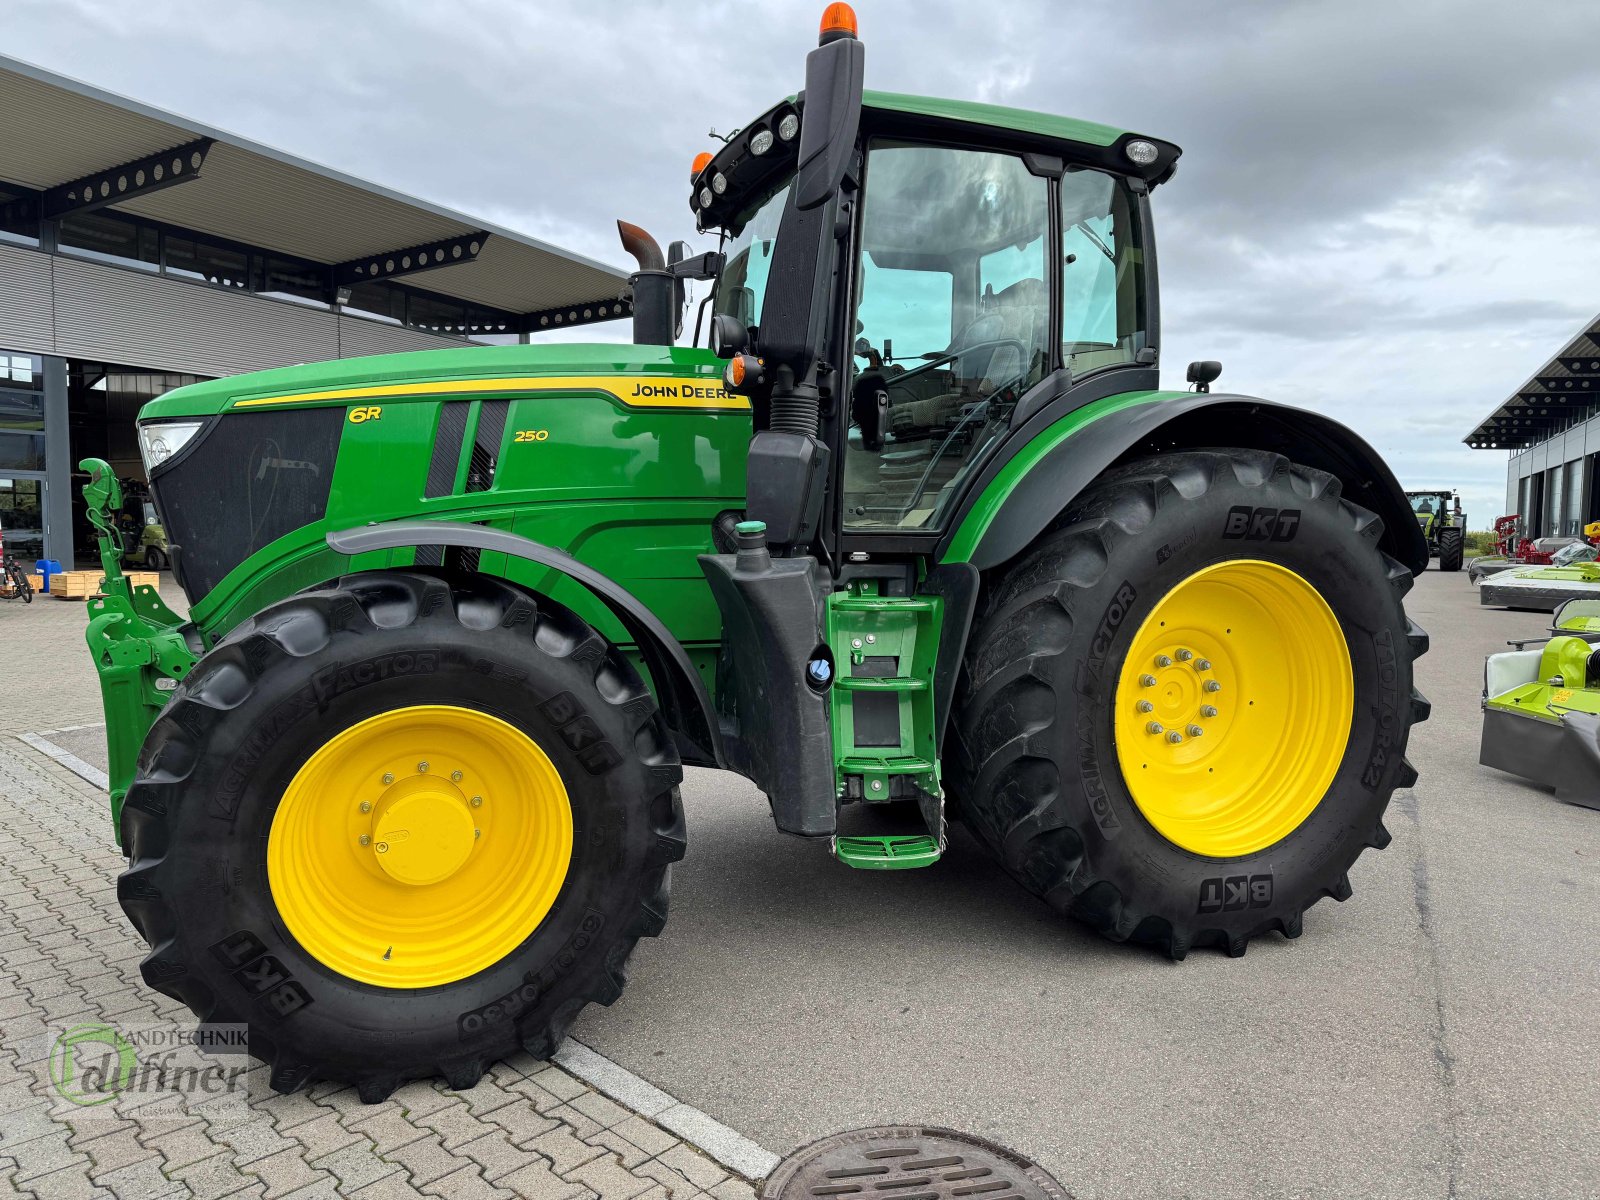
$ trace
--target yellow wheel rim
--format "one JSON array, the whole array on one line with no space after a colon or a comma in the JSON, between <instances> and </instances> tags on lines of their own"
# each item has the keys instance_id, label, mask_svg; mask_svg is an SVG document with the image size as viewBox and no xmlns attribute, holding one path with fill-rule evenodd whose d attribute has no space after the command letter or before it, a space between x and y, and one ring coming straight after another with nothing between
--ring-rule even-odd
<instances>
[{"instance_id":1,"label":"yellow wheel rim","mask_svg":"<svg viewBox=\"0 0 1600 1200\"><path fill-rule=\"evenodd\" d=\"M365 983L397 988L424 988L463 979L498 962L525 940L548 914L568 873L573 843L572 807L559 773L544 751L527 735L496 717L467 708L429 705L399 708L352 725L320 747L292 779L273 818L266 851L272 897L289 932L307 952L330 969Z\"/></svg>"},{"instance_id":2,"label":"yellow wheel rim","mask_svg":"<svg viewBox=\"0 0 1600 1200\"><path fill-rule=\"evenodd\" d=\"M1222 858L1253 854L1283 839L1307 820L1330 786L1346 751L1354 709L1354 684L1348 644L1330 607L1313 586L1290 569L1264 561L1234 560L1202 569L1170 589L1138 628L1120 673L1115 696L1114 734L1120 767L1133 799L1153 827L1169 841L1196 854Z\"/></svg>"}]
</instances>

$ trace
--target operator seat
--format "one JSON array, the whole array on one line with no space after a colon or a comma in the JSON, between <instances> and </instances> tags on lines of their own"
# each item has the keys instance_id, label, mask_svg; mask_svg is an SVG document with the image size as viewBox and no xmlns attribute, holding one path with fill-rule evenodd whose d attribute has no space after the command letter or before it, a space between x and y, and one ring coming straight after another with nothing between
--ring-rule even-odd
<instances>
[{"instance_id":1,"label":"operator seat","mask_svg":"<svg viewBox=\"0 0 1600 1200\"><path fill-rule=\"evenodd\" d=\"M1028 373L1034 359L1042 355L1045 342L1044 325L1048 319L1048 295L1043 280L1025 277L997 293L987 288L978 315L968 322L952 341L947 353L954 355L951 365L954 388L941 394L891 405L888 414L890 429L900 437L952 424L961 406L983 398L1001 386Z\"/></svg>"}]
</instances>

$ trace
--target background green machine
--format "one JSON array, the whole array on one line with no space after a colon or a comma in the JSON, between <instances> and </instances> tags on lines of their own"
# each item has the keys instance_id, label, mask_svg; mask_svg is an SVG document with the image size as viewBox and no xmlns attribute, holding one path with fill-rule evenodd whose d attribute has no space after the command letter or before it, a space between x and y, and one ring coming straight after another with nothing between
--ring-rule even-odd
<instances>
[{"instance_id":1,"label":"background green machine","mask_svg":"<svg viewBox=\"0 0 1600 1200\"><path fill-rule=\"evenodd\" d=\"M1438 558L1440 571L1459 571L1464 563L1465 542L1467 518L1461 510L1459 494L1448 490L1408 491L1404 494L1412 506L1423 535L1427 542L1430 555Z\"/></svg>"},{"instance_id":2,"label":"background green machine","mask_svg":"<svg viewBox=\"0 0 1600 1200\"><path fill-rule=\"evenodd\" d=\"M124 909L151 947L143 977L209 1021L243 1021L279 1090L337 1078L377 1101L405 1079L436 1074L463 1088L516 1048L548 1055L582 1007L620 996L633 944L660 931L687 836L678 786L685 763L737 772L764 794L777 830L825 845L843 865L876 870L933 866L958 818L1023 887L1114 940L1148 943L1176 960L1205 945L1239 956L1254 936L1298 936L1310 905L1350 897L1350 864L1390 840L1381 820L1392 793L1417 778L1404 756L1410 727L1429 715L1411 673L1428 640L1402 606L1428 548L1407 498L1371 447L1328 417L1211 389L1219 363L1190 364L1191 391L1163 391L1151 192L1173 176L1178 147L1134 132L1000 107L863 91L865 53L846 5L831 5L801 93L780 101L692 167L690 212L721 249L696 256L621 226L638 266L626 298L595 298L590 309L633 318L635 344L476 347L293 367L179 388L141 412L140 439L187 620L121 577L117 482L94 460L87 495L107 579L88 628L109 722L112 807L130 867L118 885ZM686 280L713 281L703 348L679 347ZM852 828L863 810L891 827Z\"/></svg>"}]
</instances>

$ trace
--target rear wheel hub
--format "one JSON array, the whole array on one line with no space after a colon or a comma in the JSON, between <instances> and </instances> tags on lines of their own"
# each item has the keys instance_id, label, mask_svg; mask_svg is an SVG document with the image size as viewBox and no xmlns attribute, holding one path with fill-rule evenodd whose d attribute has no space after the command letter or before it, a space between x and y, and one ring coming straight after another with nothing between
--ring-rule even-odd
<instances>
[{"instance_id":1,"label":"rear wheel hub","mask_svg":"<svg viewBox=\"0 0 1600 1200\"><path fill-rule=\"evenodd\" d=\"M1336 617L1318 591L1292 569L1259 560L1232 560L1201 569L1168 591L1137 630L1118 680L1114 728L1119 762L1132 798L1155 829L1174 844L1201 855L1229 858L1252 854L1285 838L1304 822L1331 785L1348 743L1353 711L1354 683L1349 651Z\"/></svg>"}]
</instances>

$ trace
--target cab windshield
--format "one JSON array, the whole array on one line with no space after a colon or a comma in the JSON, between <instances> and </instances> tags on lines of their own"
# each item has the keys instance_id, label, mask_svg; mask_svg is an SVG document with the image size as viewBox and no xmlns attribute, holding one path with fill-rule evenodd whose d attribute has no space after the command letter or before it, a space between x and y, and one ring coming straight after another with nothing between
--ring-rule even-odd
<instances>
[{"instance_id":1,"label":"cab windshield","mask_svg":"<svg viewBox=\"0 0 1600 1200\"><path fill-rule=\"evenodd\" d=\"M786 180L775 192L754 206L737 231L723 246L725 261L713 291L713 312L734 316L750 329L758 327L779 226L789 193L789 185Z\"/></svg>"}]
</instances>

